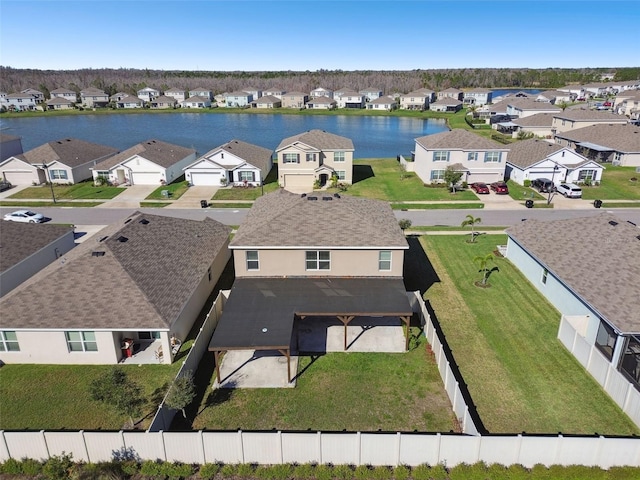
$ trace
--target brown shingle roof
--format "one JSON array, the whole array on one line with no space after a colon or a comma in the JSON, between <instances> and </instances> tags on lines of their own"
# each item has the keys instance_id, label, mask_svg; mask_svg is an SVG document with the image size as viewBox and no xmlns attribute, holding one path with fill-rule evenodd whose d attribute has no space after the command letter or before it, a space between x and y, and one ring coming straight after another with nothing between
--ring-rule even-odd
<instances>
[{"instance_id":1,"label":"brown shingle roof","mask_svg":"<svg viewBox=\"0 0 640 480\"><path fill-rule=\"evenodd\" d=\"M69 233L73 228L68 226L49 224L40 225L23 223L9 222L3 222L0 229L0 272L4 272L18 263L39 251L59 238Z\"/></svg>"},{"instance_id":2,"label":"brown shingle roof","mask_svg":"<svg viewBox=\"0 0 640 480\"><path fill-rule=\"evenodd\" d=\"M203 156L207 157L221 149L227 151L252 165L261 169L266 175L272 156L272 151L266 148L262 147L238 140L235 139L211 150Z\"/></svg>"},{"instance_id":3,"label":"brown shingle roof","mask_svg":"<svg viewBox=\"0 0 640 480\"><path fill-rule=\"evenodd\" d=\"M487 139L463 129L453 129L453 130L425 136L417 138L415 141L428 150L439 149L478 150L508 150L507 147L491 140Z\"/></svg>"},{"instance_id":4,"label":"brown shingle roof","mask_svg":"<svg viewBox=\"0 0 640 480\"><path fill-rule=\"evenodd\" d=\"M65 255L64 261L55 262L5 296L0 303L3 328L75 328L98 329L168 329L176 319L213 261L225 246L231 229L208 217L201 221L137 213L126 220L108 227L91 239L84 242ZM104 252L103 256L93 256L91 252Z\"/></svg>"},{"instance_id":5,"label":"brown shingle roof","mask_svg":"<svg viewBox=\"0 0 640 480\"><path fill-rule=\"evenodd\" d=\"M543 112L525 117L512 120L511 121L517 125L524 127L552 127L553 119L556 114Z\"/></svg>"},{"instance_id":6,"label":"brown shingle roof","mask_svg":"<svg viewBox=\"0 0 640 480\"><path fill-rule=\"evenodd\" d=\"M118 150L114 148L77 139L68 138L56 141L52 141L16 156L16 157L30 164L38 165L51 163L57 161L70 167L76 167L94 161L100 161L109 156L116 154Z\"/></svg>"},{"instance_id":7,"label":"brown shingle roof","mask_svg":"<svg viewBox=\"0 0 640 480\"><path fill-rule=\"evenodd\" d=\"M602 213L595 216L549 221L528 220L508 229L507 234L526 250L553 274L623 333L640 333L640 238L640 229L608 213ZM587 262L584 256L587 252L591 252ZM598 251L594 251L594 246L599 246ZM618 222L614 226L608 222Z\"/></svg>"},{"instance_id":8,"label":"brown shingle roof","mask_svg":"<svg viewBox=\"0 0 640 480\"><path fill-rule=\"evenodd\" d=\"M354 150L353 142L349 138L326 132L322 130L315 129L283 139L276 149L276 151L298 142L314 147L319 150ZM318 102L319 99L314 99L314 102ZM335 101L329 99L330 103Z\"/></svg>"},{"instance_id":9,"label":"brown shingle roof","mask_svg":"<svg viewBox=\"0 0 640 480\"><path fill-rule=\"evenodd\" d=\"M613 121L623 123L627 123L628 121L627 117L610 112L584 109L566 109L565 111L552 115L556 118L570 120L604 122L602 123Z\"/></svg>"},{"instance_id":10,"label":"brown shingle roof","mask_svg":"<svg viewBox=\"0 0 640 480\"><path fill-rule=\"evenodd\" d=\"M334 248L347 247L372 248L376 247L407 248L407 242L388 203L376 200L348 196L332 197L326 194L310 194L305 197L280 190L258 198L250 210L230 244L235 247L323 247ZM308 200L313 196L318 200ZM322 200L325 196L332 200Z\"/></svg>"},{"instance_id":11,"label":"brown shingle roof","mask_svg":"<svg viewBox=\"0 0 640 480\"><path fill-rule=\"evenodd\" d=\"M560 138L567 139L573 142L587 142L610 148L613 150L626 153L633 153L640 152L640 127L629 124L624 125L618 124L599 124L570 131L557 133L555 138Z\"/></svg>"},{"instance_id":12,"label":"brown shingle roof","mask_svg":"<svg viewBox=\"0 0 640 480\"><path fill-rule=\"evenodd\" d=\"M515 165L522 168L527 168L543 160L554 153L565 147L539 139L529 139L516 142L509 145L509 153L507 163Z\"/></svg>"},{"instance_id":13,"label":"brown shingle roof","mask_svg":"<svg viewBox=\"0 0 640 480\"><path fill-rule=\"evenodd\" d=\"M134 146L96 165L94 170L107 170L123 162L136 155L146 159L162 167L167 168L175 164L191 154L195 153L195 149L190 149L176 145L152 139Z\"/></svg>"}]
</instances>

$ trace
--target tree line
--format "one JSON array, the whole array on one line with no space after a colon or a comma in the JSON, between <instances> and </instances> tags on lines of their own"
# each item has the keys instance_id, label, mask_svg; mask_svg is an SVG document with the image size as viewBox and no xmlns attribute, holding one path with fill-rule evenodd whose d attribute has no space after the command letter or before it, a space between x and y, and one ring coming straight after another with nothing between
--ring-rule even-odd
<instances>
[{"instance_id":1,"label":"tree line","mask_svg":"<svg viewBox=\"0 0 640 480\"><path fill-rule=\"evenodd\" d=\"M49 92L57 88L66 88L78 92L87 87L96 87L111 95L120 92L132 94L145 87L153 87L164 91L170 88L184 89L207 88L217 94L250 88L259 89L277 88L282 90L308 92L319 87L331 89L349 88L357 91L367 88L378 88L386 94L405 93L424 87L437 91L449 88L532 88L551 89L570 84L583 84L601 81L601 75L612 71L606 68L551 68L543 69L509 68L422 69L406 71L353 71L333 70L301 71L261 71L257 72L239 71L195 71L136 69L106 69L52 70L20 69L0 65L0 91L12 94L31 87L41 91L48 97ZM616 81L633 80L640 78L640 68L614 68Z\"/></svg>"}]
</instances>

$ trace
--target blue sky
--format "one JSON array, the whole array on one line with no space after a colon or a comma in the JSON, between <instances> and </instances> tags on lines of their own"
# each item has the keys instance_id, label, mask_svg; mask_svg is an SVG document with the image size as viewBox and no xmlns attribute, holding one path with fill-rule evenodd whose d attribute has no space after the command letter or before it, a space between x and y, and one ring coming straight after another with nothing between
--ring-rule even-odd
<instances>
[{"instance_id":1,"label":"blue sky","mask_svg":"<svg viewBox=\"0 0 640 480\"><path fill-rule=\"evenodd\" d=\"M231 71L236 70L406 70L435 68L546 67L613 67L640 66L638 27L640 23L640 1L532 1L508 0L429 1L329 1L301 0L279 1L93 1L58 1L0 0L0 65L18 68L53 69L98 68L134 68Z\"/></svg>"}]
</instances>

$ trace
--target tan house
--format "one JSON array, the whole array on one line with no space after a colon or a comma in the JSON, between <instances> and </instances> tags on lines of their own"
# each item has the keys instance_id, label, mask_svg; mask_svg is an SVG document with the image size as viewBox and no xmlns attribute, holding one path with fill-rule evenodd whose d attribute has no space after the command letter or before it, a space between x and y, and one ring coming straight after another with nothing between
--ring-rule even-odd
<instances>
[{"instance_id":1,"label":"tan house","mask_svg":"<svg viewBox=\"0 0 640 480\"><path fill-rule=\"evenodd\" d=\"M353 157L354 149L353 142L348 138L320 130L311 130L282 140L276 150L278 164L279 186L289 189L308 191L312 190L316 181L323 187L335 176L339 182L352 184Z\"/></svg>"},{"instance_id":2,"label":"tan house","mask_svg":"<svg viewBox=\"0 0 640 480\"><path fill-rule=\"evenodd\" d=\"M98 107L106 107L110 100L108 95L103 91L93 87L89 87L91 88L84 89L80 91L80 101L83 106L91 108Z\"/></svg>"},{"instance_id":3,"label":"tan house","mask_svg":"<svg viewBox=\"0 0 640 480\"><path fill-rule=\"evenodd\" d=\"M562 112L553 115L552 127L555 133L559 133L578 129L594 125L603 124L619 124L623 125L628 123L628 119L624 116L609 112L585 109L567 109Z\"/></svg>"},{"instance_id":4,"label":"tan house","mask_svg":"<svg viewBox=\"0 0 640 480\"><path fill-rule=\"evenodd\" d=\"M409 110L424 110L428 109L430 101L429 94L425 92L414 91L406 94L400 95L399 99L400 103L400 109Z\"/></svg>"},{"instance_id":5,"label":"tan house","mask_svg":"<svg viewBox=\"0 0 640 480\"><path fill-rule=\"evenodd\" d=\"M171 109L175 108L177 104L177 100L173 97L171 97L166 95L162 95L153 99L150 103L150 107L153 109Z\"/></svg>"},{"instance_id":6,"label":"tan house","mask_svg":"<svg viewBox=\"0 0 640 480\"><path fill-rule=\"evenodd\" d=\"M553 118L554 114L548 113L541 113L521 118L515 119L509 122L515 126L511 129L513 138L517 138L518 134L522 132L526 134L530 133L537 137L552 138L553 134L552 128ZM497 124L499 131L500 129L500 123Z\"/></svg>"},{"instance_id":7,"label":"tan house","mask_svg":"<svg viewBox=\"0 0 640 480\"><path fill-rule=\"evenodd\" d=\"M455 98L451 97L442 97L434 102L429 106L430 110L434 111L445 112L457 112L463 108L463 102Z\"/></svg>"},{"instance_id":8,"label":"tan house","mask_svg":"<svg viewBox=\"0 0 640 480\"><path fill-rule=\"evenodd\" d=\"M331 98L324 96L314 97L310 98L306 104L306 108L311 109L318 109L331 110L337 108L337 101Z\"/></svg>"},{"instance_id":9,"label":"tan house","mask_svg":"<svg viewBox=\"0 0 640 480\"><path fill-rule=\"evenodd\" d=\"M309 99L309 95L305 93L301 92L294 91L292 92L287 92L281 96L282 102L282 108L292 108L301 109L305 108L306 104Z\"/></svg>"},{"instance_id":10,"label":"tan house","mask_svg":"<svg viewBox=\"0 0 640 480\"><path fill-rule=\"evenodd\" d=\"M76 103L77 99L77 96L75 91L64 88L59 88L50 91L51 99L56 98L64 98L72 102L72 103Z\"/></svg>"},{"instance_id":11,"label":"tan house","mask_svg":"<svg viewBox=\"0 0 640 480\"><path fill-rule=\"evenodd\" d=\"M366 104L366 108L370 110L381 110L390 111L394 110L398 108L398 103L393 97L389 96L381 96L370 101Z\"/></svg>"},{"instance_id":12,"label":"tan house","mask_svg":"<svg viewBox=\"0 0 640 480\"><path fill-rule=\"evenodd\" d=\"M178 104L179 104L184 101L187 97L184 90L176 88L170 88L164 92L164 95L171 98L175 99Z\"/></svg>"},{"instance_id":13,"label":"tan house","mask_svg":"<svg viewBox=\"0 0 640 480\"><path fill-rule=\"evenodd\" d=\"M230 258L228 243L230 228L208 217L200 221L137 212L100 231L95 238L82 243L4 296L0 302L3 336L12 340L11 348L0 351L0 359L3 363L60 364L117 364L131 355L136 364L136 356L145 357L148 363L171 363L174 358L170 338L185 339Z\"/></svg>"},{"instance_id":14,"label":"tan house","mask_svg":"<svg viewBox=\"0 0 640 480\"><path fill-rule=\"evenodd\" d=\"M624 125L616 124L600 124L569 131L556 133L555 140L558 144L572 148L588 159L600 162L610 162L614 165L627 166L640 166L640 126L629 124Z\"/></svg>"},{"instance_id":15,"label":"tan house","mask_svg":"<svg viewBox=\"0 0 640 480\"><path fill-rule=\"evenodd\" d=\"M392 317L398 329L409 323L411 311L403 281L404 254L408 244L388 203L345 195L311 194L297 195L281 190L257 198L229 246L233 253L236 278L218 325L209 346L216 359L216 369L220 366L219 355L230 350L277 350L289 360L297 342L294 325L330 318L345 327L344 351L348 349L346 328L357 317L367 317L367 324L372 326L381 323L380 317ZM289 369L289 382L293 375Z\"/></svg>"},{"instance_id":16,"label":"tan house","mask_svg":"<svg viewBox=\"0 0 640 480\"><path fill-rule=\"evenodd\" d=\"M251 107L254 108L266 109L281 108L282 104L282 100L277 97L269 95L270 96L263 96L251 102Z\"/></svg>"},{"instance_id":17,"label":"tan house","mask_svg":"<svg viewBox=\"0 0 640 480\"><path fill-rule=\"evenodd\" d=\"M454 88L447 88L447 89L437 92L437 99L440 100L446 98L451 98L463 101L464 97L464 91Z\"/></svg>"},{"instance_id":18,"label":"tan house","mask_svg":"<svg viewBox=\"0 0 640 480\"><path fill-rule=\"evenodd\" d=\"M59 97L55 97L50 99L45 102L48 110L67 110L74 109L75 107L74 103L66 98Z\"/></svg>"}]
</instances>

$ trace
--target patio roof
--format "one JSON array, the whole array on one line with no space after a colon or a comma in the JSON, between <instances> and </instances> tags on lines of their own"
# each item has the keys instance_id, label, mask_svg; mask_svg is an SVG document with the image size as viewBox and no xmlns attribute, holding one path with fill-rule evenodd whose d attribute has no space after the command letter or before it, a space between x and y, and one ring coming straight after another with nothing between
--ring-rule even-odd
<instances>
[{"instance_id":1,"label":"patio roof","mask_svg":"<svg viewBox=\"0 0 640 480\"><path fill-rule=\"evenodd\" d=\"M613 149L608 147L601 146L593 143L587 142L578 142L577 145L591 150L607 152L609 151L613 151Z\"/></svg>"}]
</instances>

